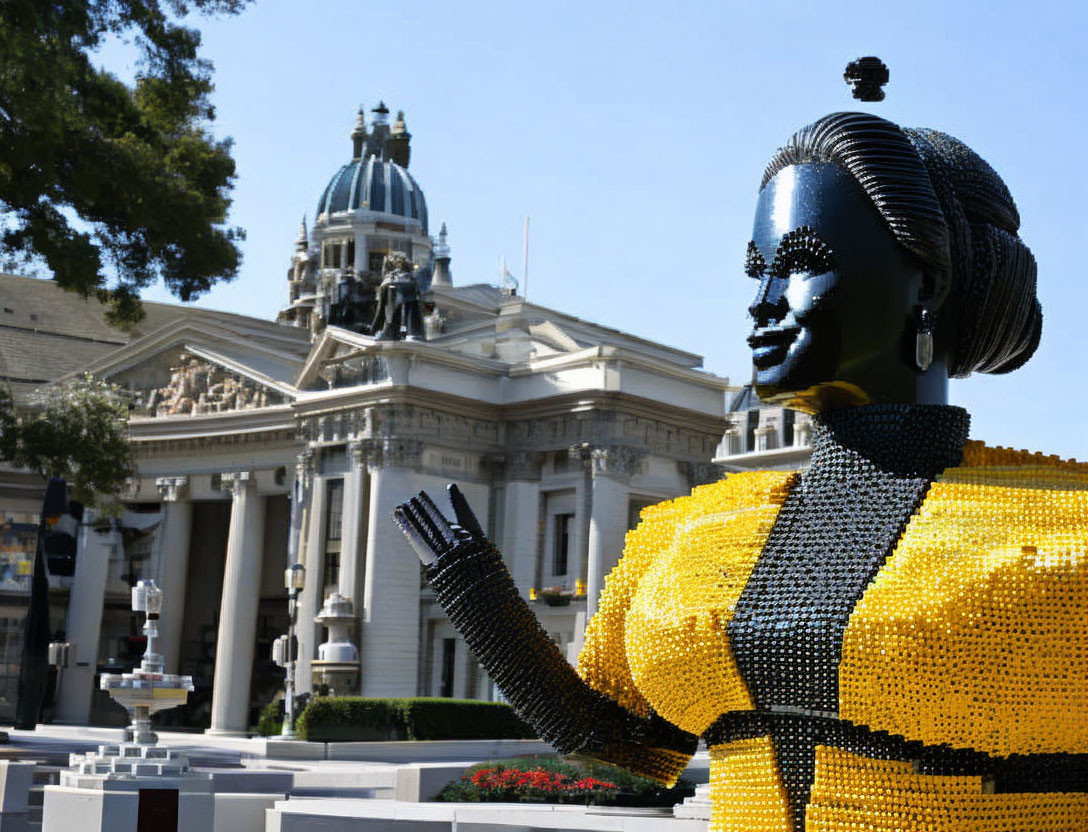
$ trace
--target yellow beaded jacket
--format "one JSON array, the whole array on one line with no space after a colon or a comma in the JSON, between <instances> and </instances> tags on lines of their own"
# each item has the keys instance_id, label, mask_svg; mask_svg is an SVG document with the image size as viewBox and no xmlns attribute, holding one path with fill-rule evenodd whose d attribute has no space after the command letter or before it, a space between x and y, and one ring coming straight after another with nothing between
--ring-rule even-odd
<instances>
[{"instance_id":1,"label":"yellow beaded jacket","mask_svg":"<svg viewBox=\"0 0 1088 832\"><path fill-rule=\"evenodd\" d=\"M928 745L973 750L1004 759L1011 755L1088 754L1088 465L969 442L962 463L938 476L886 562L854 605L844 637L840 662L838 720ZM644 511L640 525L628 534L624 555L607 580L579 662L579 674L588 684L637 715L657 714L684 730L701 736L722 715L755 708L733 655L727 629L735 606L797 474L786 472L740 473ZM831 745L818 745L805 827L810 832L906 830L1024 832L1088 830L1088 794L1080 792L994 793L982 777L921 775L910 761L874 760ZM770 737L755 737L711 746L712 830L795 832ZM687 761L678 759L672 772L649 772L664 780L675 779Z\"/></svg>"}]
</instances>

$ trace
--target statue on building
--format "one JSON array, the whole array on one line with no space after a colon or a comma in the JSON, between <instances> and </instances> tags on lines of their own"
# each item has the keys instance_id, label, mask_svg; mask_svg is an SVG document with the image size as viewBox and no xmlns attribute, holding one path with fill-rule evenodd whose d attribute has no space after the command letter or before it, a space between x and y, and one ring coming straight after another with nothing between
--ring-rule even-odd
<instances>
[{"instance_id":1,"label":"statue on building","mask_svg":"<svg viewBox=\"0 0 1088 832\"><path fill-rule=\"evenodd\" d=\"M384 260L382 281L377 290L377 307L371 325L371 332L375 338L383 340L421 340L424 336L421 302L419 287L414 275L414 266L403 252L391 252Z\"/></svg>"},{"instance_id":2,"label":"statue on building","mask_svg":"<svg viewBox=\"0 0 1088 832\"><path fill-rule=\"evenodd\" d=\"M712 829L723 831L1088 829L1088 465L967 441L969 415L948 403L948 378L1013 371L1033 356L1042 330L1034 257L1018 236L1019 216L1009 191L994 170L963 142L936 130L903 128L874 114L833 113L799 130L773 158L763 177L745 271L756 287L750 343L760 397L813 414L813 459L807 471L742 472L647 510L606 583L575 672L538 624L456 486L450 486L453 523L423 494L397 508L395 518L423 562L439 602L507 699L555 748L613 762L665 783L675 782L702 737L711 752ZM887 73L868 60L847 74L862 76L860 95L870 101Z\"/></svg>"}]
</instances>

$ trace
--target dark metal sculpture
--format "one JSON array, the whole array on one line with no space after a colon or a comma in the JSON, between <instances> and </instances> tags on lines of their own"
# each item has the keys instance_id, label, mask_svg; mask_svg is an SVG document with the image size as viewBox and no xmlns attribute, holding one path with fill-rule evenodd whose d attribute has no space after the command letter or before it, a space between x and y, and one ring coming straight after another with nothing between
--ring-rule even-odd
<instances>
[{"instance_id":1,"label":"dark metal sculpture","mask_svg":"<svg viewBox=\"0 0 1088 832\"><path fill-rule=\"evenodd\" d=\"M866 56L849 63L844 73L844 80L851 85L853 97L858 100L868 102L879 102L885 98L885 93L882 87L888 83L890 76L888 68L879 58L872 56Z\"/></svg>"},{"instance_id":2,"label":"dark metal sculpture","mask_svg":"<svg viewBox=\"0 0 1088 832\"><path fill-rule=\"evenodd\" d=\"M1017 208L997 174L965 144L937 131L904 129L869 114L838 112L799 131L774 157L764 176L743 271L759 285L750 309L755 386L762 398L816 414L811 466L799 476L770 471L739 474L647 511L603 592L576 675L537 623L455 486L450 487L456 522L447 521L424 493L397 508L396 520L419 554L450 620L515 707L555 748L607 759L666 782L676 777L699 734L711 749L714 825L721 830L1088 828L1088 731L1078 714L1088 697L1083 620L1088 608L1088 467L967 443L968 414L947 404L948 377L1015 370L1035 352L1041 329L1034 259L1019 237ZM887 70L865 58L855 67L859 90L878 101ZM722 494L741 505L734 517Z\"/></svg>"},{"instance_id":3,"label":"dark metal sculpture","mask_svg":"<svg viewBox=\"0 0 1088 832\"><path fill-rule=\"evenodd\" d=\"M411 261L403 253L395 252L386 256L383 266L383 279L377 290L377 306L371 326L371 331L376 338L383 340L415 340L424 338L420 292Z\"/></svg>"}]
</instances>

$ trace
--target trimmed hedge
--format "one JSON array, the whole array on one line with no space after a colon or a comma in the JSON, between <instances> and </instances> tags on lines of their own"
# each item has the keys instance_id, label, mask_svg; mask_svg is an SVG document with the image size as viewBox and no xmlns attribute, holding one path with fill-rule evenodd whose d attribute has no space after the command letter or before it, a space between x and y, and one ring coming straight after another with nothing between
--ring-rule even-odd
<instances>
[{"instance_id":1,"label":"trimmed hedge","mask_svg":"<svg viewBox=\"0 0 1088 832\"><path fill-rule=\"evenodd\" d=\"M481 739L523 739L536 737L534 733L507 704L469 700L417 697L403 698L315 697L298 718L296 727L300 737L308 740L329 742L346 741Z\"/></svg>"}]
</instances>

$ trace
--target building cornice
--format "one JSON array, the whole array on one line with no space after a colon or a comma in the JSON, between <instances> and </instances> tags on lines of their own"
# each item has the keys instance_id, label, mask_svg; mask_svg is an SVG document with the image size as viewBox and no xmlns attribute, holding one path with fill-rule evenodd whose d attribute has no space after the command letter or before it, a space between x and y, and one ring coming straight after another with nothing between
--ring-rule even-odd
<instances>
[{"instance_id":1,"label":"building cornice","mask_svg":"<svg viewBox=\"0 0 1088 832\"><path fill-rule=\"evenodd\" d=\"M295 429L295 418L291 404L289 404L211 414L152 417L137 417L129 420L128 431L130 440L137 443L174 441L238 435L260 434L285 430L290 431Z\"/></svg>"}]
</instances>

